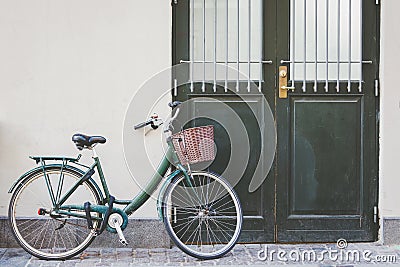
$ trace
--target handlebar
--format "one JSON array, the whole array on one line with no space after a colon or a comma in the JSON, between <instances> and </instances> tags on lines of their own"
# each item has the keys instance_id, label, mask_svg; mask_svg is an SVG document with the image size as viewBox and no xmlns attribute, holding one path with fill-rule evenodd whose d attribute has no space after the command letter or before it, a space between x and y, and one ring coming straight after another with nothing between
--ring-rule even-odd
<instances>
[{"instance_id":1,"label":"handlebar","mask_svg":"<svg viewBox=\"0 0 400 267\"><path fill-rule=\"evenodd\" d=\"M162 120L158 118L159 117L155 114L148 120L144 122L134 125L134 130L136 130L144 127L150 124L153 129L157 129L162 122ZM175 101L168 104L171 108L176 108L176 110L174 116L165 124L164 131L165 132L169 131L170 126L173 120L174 121L178 115L178 114L180 110L178 106L182 103L179 101ZM158 122L161 121L161 123Z\"/></svg>"},{"instance_id":2,"label":"handlebar","mask_svg":"<svg viewBox=\"0 0 400 267\"><path fill-rule=\"evenodd\" d=\"M140 123L134 126L134 130L136 130L144 127L153 123L153 119L150 119L150 120Z\"/></svg>"}]
</instances>

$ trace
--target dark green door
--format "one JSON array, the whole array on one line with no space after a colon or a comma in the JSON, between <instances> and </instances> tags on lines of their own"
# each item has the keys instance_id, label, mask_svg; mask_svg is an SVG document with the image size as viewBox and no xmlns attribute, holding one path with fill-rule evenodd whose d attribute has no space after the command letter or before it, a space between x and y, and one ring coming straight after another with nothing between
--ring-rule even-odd
<instances>
[{"instance_id":1,"label":"dark green door","mask_svg":"<svg viewBox=\"0 0 400 267\"><path fill-rule=\"evenodd\" d=\"M341 0L319 1L284 1L280 0L277 7L278 13L277 60L287 64L291 80L295 80L294 91L288 93L288 98L284 99L277 98L276 107L276 118L278 129L276 218L277 216L277 242L319 241L334 241L341 238L353 241L372 241L377 239L377 224L375 215L377 204L378 113L379 93L376 87L378 80L377 43L377 34L378 8L374 1L349 1Z\"/></svg>"},{"instance_id":2,"label":"dark green door","mask_svg":"<svg viewBox=\"0 0 400 267\"><path fill-rule=\"evenodd\" d=\"M378 61L377 33L378 9L374 1L363 0L179 0L172 2L173 12L173 65L185 62L190 65L173 72L173 98L182 101L190 100L190 107L185 115L202 117L188 124L193 125L214 124L217 149L217 159L208 169L233 177L237 174L226 171L232 156L235 139L231 137L226 125L232 126L243 124L247 134L244 138L249 148L248 163L240 174L240 180L235 187L241 200L244 212L243 242L332 242L343 237L350 241L371 241L377 238L377 218L374 214L377 206L378 110L379 97L378 86ZM255 173L257 162L262 161L267 144L273 142L260 125L260 121L266 120L265 100L272 110L277 130L277 147L272 169L266 164L268 178L264 179L262 171ZM287 93L287 98L279 98L279 69L282 65L287 67L288 87L295 87ZM225 63L232 68L238 68L247 75L239 76L218 72L215 64ZM255 192L248 189L252 179L265 180ZM249 87L250 80L256 83L254 87ZM224 90L227 85L235 90ZM210 98L220 102L206 100Z\"/></svg>"}]
</instances>

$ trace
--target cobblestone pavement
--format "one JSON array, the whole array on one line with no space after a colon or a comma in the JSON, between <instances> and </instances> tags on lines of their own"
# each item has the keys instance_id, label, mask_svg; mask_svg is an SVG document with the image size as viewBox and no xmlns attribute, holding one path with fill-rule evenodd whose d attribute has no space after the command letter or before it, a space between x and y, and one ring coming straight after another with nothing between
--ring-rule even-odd
<instances>
[{"instance_id":1,"label":"cobblestone pavement","mask_svg":"<svg viewBox=\"0 0 400 267\"><path fill-rule=\"evenodd\" d=\"M89 248L79 256L66 261L50 261L40 260L27 254L23 249L7 248L8 249L0 248L0 266L61 266L154 266L208 266L212 265L225 266L231 265L236 266L241 266L250 265L254 266L267 265L286 265L290 264L297 265L332 266L345 266L364 265L371 266L375 264L379 266L400 266L400 246L385 246L374 243L351 243L346 248L340 249L334 244L300 244L296 245L266 244L236 245L234 249L225 256L219 259L214 260L202 261L189 256L185 254L177 248L167 249L143 249L121 248L108 249L100 248Z\"/></svg>"}]
</instances>

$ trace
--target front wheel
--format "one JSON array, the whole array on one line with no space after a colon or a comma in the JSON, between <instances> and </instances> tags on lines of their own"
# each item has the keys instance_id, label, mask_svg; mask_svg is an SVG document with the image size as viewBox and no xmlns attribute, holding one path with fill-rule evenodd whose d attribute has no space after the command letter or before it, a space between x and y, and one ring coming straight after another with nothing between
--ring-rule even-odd
<instances>
[{"instance_id":1,"label":"front wheel","mask_svg":"<svg viewBox=\"0 0 400 267\"><path fill-rule=\"evenodd\" d=\"M230 251L236 243L240 235L242 223L242 210L238 197L230 184L223 178L215 174L207 172L193 172L188 180L184 175L177 176L166 190L163 206L164 210L164 222L168 233L176 245L187 254L200 259L213 259L221 257Z\"/></svg>"}]
</instances>

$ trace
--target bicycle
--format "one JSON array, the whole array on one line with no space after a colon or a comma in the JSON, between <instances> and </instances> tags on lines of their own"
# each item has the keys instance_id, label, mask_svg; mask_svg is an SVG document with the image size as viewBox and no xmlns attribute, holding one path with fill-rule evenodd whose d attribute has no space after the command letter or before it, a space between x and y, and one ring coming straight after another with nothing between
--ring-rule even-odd
<instances>
[{"instance_id":1,"label":"bicycle","mask_svg":"<svg viewBox=\"0 0 400 267\"><path fill-rule=\"evenodd\" d=\"M190 163L213 159L213 147L206 143L206 151L201 151L202 141L206 140L205 135L213 139L213 127L209 126L191 128L172 134L172 123L178 115L180 102L175 101L169 104L176 114L164 124L168 149L152 178L145 187L132 200L120 200L110 194L95 147L106 142L105 137L74 134L72 140L79 150L88 149L92 151L94 162L90 167L80 163L81 153L76 157L31 157L39 166L28 171L15 181L8 192L13 194L10 201L8 217L14 236L19 244L29 253L41 259L52 260L68 259L79 254L87 248L93 240L105 230L117 234L121 243L127 245L123 232L128 223L128 217L145 203L162 183L157 200L157 210L159 219L163 221L169 235L176 245L187 254L200 259L213 259L223 256L233 248L239 237L242 225L242 211L239 200L232 186L222 176L206 171L190 171ZM149 120L134 126L135 131L149 125L155 130L164 122L157 116L152 116ZM101 186L92 177L97 170ZM166 175L171 162L175 167ZM115 205L125 206L120 208Z\"/></svg>"}]
</instances>

